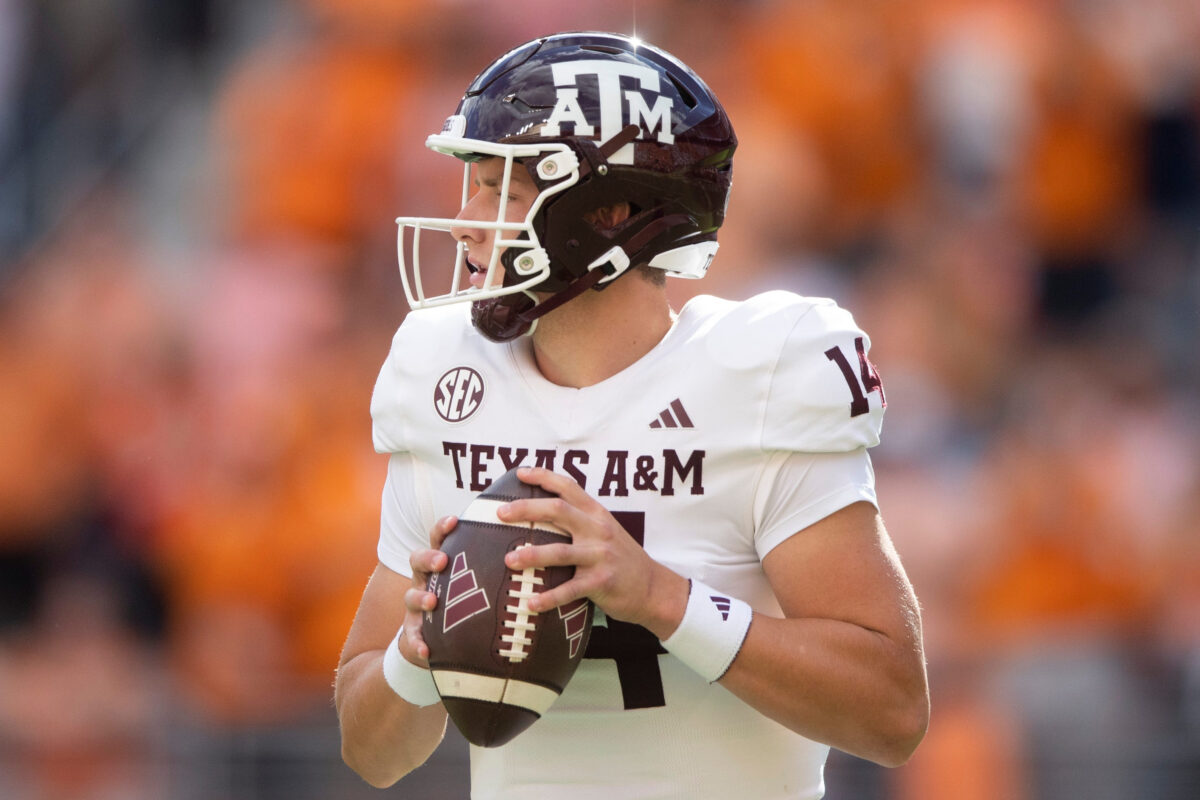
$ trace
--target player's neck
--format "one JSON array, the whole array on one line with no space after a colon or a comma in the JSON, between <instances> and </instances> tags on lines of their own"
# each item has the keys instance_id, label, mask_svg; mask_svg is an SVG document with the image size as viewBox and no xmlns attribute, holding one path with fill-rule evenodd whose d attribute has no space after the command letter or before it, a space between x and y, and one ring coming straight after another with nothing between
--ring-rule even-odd
<instances>
[{"instance_id":1,"label":"player's neck","mask_svg":"<svg viewBox=\"0 0 1200 800\"><path fill-rule=\"evenodd\" d=\"M664 290L636 275L629 275L601 292L590 292L571 301L542 318L532 338L533 352L538 368L546 379L558 385L579 388L594 385L626 369L648 353L661 341L673 324L673 315Z\"/></svg>"}]
</instances>

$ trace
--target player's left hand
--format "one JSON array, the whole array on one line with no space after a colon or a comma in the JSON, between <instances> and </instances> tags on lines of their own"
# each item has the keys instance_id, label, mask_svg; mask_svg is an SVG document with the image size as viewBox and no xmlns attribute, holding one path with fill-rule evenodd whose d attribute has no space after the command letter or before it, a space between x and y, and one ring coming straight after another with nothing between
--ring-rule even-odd
<instances>
[{"instance_id":1,"label":"player's left hand","mask_svg":"<svg viewBox=\"0 0 1200 800\"><path fill-rule=\"evenodd\" d=\"M576 569L574 578L555 588L545 591L529 601L531 611L542 612L586 596L598 605L609 617L644 626L661 638L669 636L682 618L687 600L688 580L651 558L605 507L590 496L571 478L540 468L523 468L517 473L523 482L541 486L559 497L516 500L501 506L496 513L505 523L534 522L548 523L572 534L572 543L551 544L514 550L505 557L509 569L573 565Z\"/></svg>"}]
</instances>

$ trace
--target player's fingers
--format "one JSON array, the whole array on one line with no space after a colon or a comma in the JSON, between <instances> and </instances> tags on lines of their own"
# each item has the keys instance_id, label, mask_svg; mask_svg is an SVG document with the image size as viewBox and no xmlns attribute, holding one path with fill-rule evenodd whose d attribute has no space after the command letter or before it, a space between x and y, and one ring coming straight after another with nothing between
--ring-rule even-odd
<instances>
[{"instance_id":1,"label":"player's fingers","mask_svg":"<svg viewBox=\"0 0 1200 800\"><path fill-rule=\"evenodd\" d=\"M419 617L424 612L433 610L436 606L436 595L432 592L426 591L422 588L412 587L405 592L404 598L406 610L411 614Z\"/></svg>"},{"instance_id":2,"label":"player's fingers","mask_svg":"<svg viewBox=\"0 0 1200 800\"><path fill-rule=\"evenodd\" d=\"M430 531L430 540L431 548L435 550L439 550L446 537L456 527L458 520L456 516L447 516L438 520Z\"/></svg>"},{"instance_id":3,"label":"player's fingers","mask_svg":"<svg viewBox=\"0 0 1200 800\"><path fill-rule=\"evenodd\" d=\"M569 504L584 508L591 507L595 502L574 479L564 474L557 473L540 467L527 467L518 469L518 477L524 482L540 486L548 491L558 495Z\"/></svg>"},{"instance_id":4,"label":"player's fingers","mask_svg":"<svg viewBox=\"0 0 1200 800\"><path fill-rule=\"evenodd\" d=\"M410 555L410 565L413 571L413 585L424 586L430 574L440 572L445 569L448 559L444 552L436 549L414 550Z\"/></svg>"},{"instance_id":5,"label":"player's fingers","mask_svg":"<svg viewBox=\"0 0 1200 800\"><path fill-rule=\"evenodd\" d=\"M530 611L537 613L543 613L572 602L586 595L586 591L583 582L573 579L553 588L538 593L527 601Z\"/></svg>"},{"instance_id":6,"label":"player's fingers","mask_svg":"<svg viewBox=\"0 0 1200 800\"><path fill-rule=\"evenodd\" d=\"M496 510L497 518L505 524L537 523L548 524L559 530L569 532L575 541L593 538L594 518L564 498L554 497L552 498L530 498L514 500L498 506Z\"/></svg>"},{"instance_id":7,"label":"player's fingers","mask_svg":"<svg viewBox=\"0 0 1200 800\"><path fill-rule=\"evenodd\" d=\"M406 617L400 649L407 659L414 660L409 656L416 656L417 660L427 664L429 649L424 640L421 628L421 614L411 614Z\"/></svg>"},{"instance_id":8,"label":"player's fingers","mask_svg":"<svg viewBox=\"0 0 1200 800\"><path fill-rule=\"evenodd\" d=\"M593 549L582 545L575 545L564 542L518 548L506 554L505 563L510 569L518 571L530 568L542 568L556 566L585 566L593 562L591 555Z\"/></svg>"}]
</instances>

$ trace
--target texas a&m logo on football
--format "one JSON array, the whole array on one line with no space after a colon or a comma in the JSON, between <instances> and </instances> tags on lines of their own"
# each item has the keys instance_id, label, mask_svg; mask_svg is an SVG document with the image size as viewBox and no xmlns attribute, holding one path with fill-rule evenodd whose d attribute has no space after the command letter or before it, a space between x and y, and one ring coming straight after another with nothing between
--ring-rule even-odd
<instances>
[{"instance_id":1,"label":"texas a&m logo on football","mask_svg":"<svg viewBox=\"0 0 1200 800\"><path fill-rule=\"evenodd\" d=\"M642 128L642 139L654 133L659 143L674 144L674 135L671 129L673 102L671 98L660 94L659 72L641 65L600 60L579 60L552 64L552 72L556 90L556 105L539 132L544 137L557 137L563 135L562 126L567 123L574 128L567 133L580 137L595 137L602 143L611 140L628 123ZM579 82L581 75L597 81L600 110L600 120L588 120L578 100ZM633 164L633 144L627 144L607 159L614 164ZM621 78L632 79L638 88L621 91ZM651 106L644 93L656 95ZM598 136L595 127L596 121L600 124Z\"/></svg>"},{"instance_id":2,"label":"texas a&m logo on football","mask_svg":"<svg viewBox=\"0 0 1200 800\"><path fill-rule=\"evenodd\" d=\"M484 385L482 377L477 371L469 367L461 366L448 370L436 383L434 394L434 406L439 416L448 422L456 423L465 421L477 411L483 400L484 392Z\"/></svg>"}]
</instances>

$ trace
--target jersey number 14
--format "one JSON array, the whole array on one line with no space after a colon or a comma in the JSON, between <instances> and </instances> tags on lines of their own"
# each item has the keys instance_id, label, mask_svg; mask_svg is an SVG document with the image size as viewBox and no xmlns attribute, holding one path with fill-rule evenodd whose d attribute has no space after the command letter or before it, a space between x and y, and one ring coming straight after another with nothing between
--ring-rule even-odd
<instances>
[{"instance_id":1,"label":"jersey number 14","mask_svg":"<svg viewBox=\"0 0 1200 800\"><path fill-rule=\"evenodd\" d=\"M881 379L875 367L866 356L864 337L855 337L855 348L860 369L857 375L849 360L840 347L835 346L825 351L826 358L836 363L847 382L851 393L850 416L853 417L870 412L867 394L875 391L879 392L882 406L886 407L887 403Z\"/></svg>"}]
</instances>

